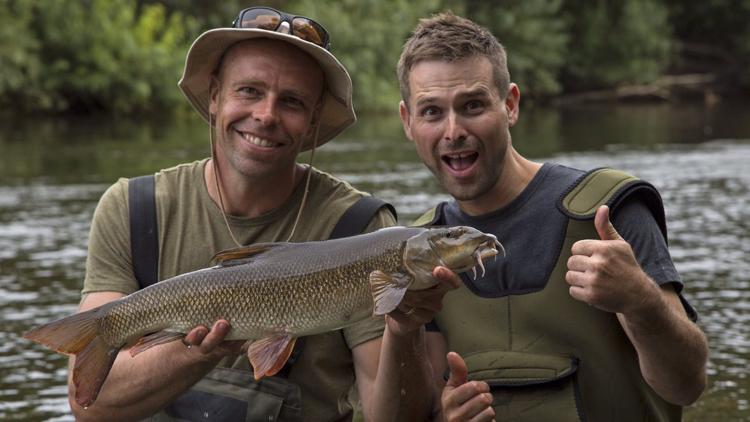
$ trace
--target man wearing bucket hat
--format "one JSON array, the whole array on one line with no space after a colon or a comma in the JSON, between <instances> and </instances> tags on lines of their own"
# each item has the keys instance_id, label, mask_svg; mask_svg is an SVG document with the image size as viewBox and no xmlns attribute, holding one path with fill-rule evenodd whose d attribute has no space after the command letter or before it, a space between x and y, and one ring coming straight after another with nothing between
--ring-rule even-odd
<instances>
[{"instance_id":1,"label":"man wearing bucket hat","mask_svg":"<svg viewBox=\"0 0 750 422\"><path fill-rule=\"evenodd\" d=\"M324 28L309 18L288 15L268 7L243 9L231 28L211 29L198 37L190 49L179 87L208 124L213 157L160 171L154 177L154 200L158 267L152 266L159 280L204 267L215 253L238 245L282 241L298 242L327 239L365 194L332 176L296 162L297 155L326 143L354 122L351 81L345 68L327 49L330 41ZM131 358L127 350L118 356L94 404L85 410L75 402L76 386L69 380L70 402L76 418L83 420L123 419L180 420L350 420L355 413L357 392L367 419L424 419L432 396L429 367L416 357L424 339L420 324L395 310L385 329L383 319L370 319L335 332L306 337L301 351L292 352L291 364L283 368L278 375L255 382L240 341L223 341L230 328L228 321L218 320L210 327L196 327L183 340L161 344ZM141 201L130 188L136 179L121 179L104 193L92 221L81 312L132 293L143 286L142 251L155 248L141 245L140 231L133 228ZM394 218L385 208L375 207L361 226L368 231L395 224Z\"/></svg>"}]
</instances>

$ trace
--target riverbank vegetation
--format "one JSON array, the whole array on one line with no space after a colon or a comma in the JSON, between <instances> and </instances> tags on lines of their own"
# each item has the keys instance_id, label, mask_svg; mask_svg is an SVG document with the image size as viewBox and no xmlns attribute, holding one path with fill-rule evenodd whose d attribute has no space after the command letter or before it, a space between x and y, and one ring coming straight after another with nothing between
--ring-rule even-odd
<instances>
[{"instance_id":1,"label":"riverbank vegetation","mask_svg":"<svg viewBox=\"0 0 750 422\"><path fill-rule=\"evenodd\" d=\"M354 80L356 109L364 111L393 111L399 98L394 68L403 42L420 17L448 9L475 20L490 28L508 50L511 78L520 85L525 99L541 102L564 103L582 101L642 99L668 100L697 99L709 103L750 93L750 0L635 0L613 1L559 0L267 0L266 5L315 18L329 30L332 40L331 50L348 68ZM61 0L0 0L0 109L7 113L101 113L125 114L188 110L177 85L190 43L205 29L229 25L239 10L250 4L234 0L218 2L198 0L84 0L72 2Z\"/></svg>"}]
</instances>

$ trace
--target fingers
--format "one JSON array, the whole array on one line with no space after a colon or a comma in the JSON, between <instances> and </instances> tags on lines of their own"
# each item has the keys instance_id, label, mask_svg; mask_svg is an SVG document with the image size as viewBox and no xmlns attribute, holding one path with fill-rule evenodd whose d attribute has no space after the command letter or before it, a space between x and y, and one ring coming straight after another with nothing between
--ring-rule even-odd
<instances>
[{"instance_id":1,"label":"fingers","mask_svg":"<svg viewBox=\"0 0 750 422\"><path fill-rule=\"evenodd\" d=\"M183 341L183 343L189 346L195 346L203 353L210 353L222 343L229 332L231 327L226 320L221 319L216 321L209 331L205 326L197 326L186 335Z\"/></svg>"},{"instance_id":2,"label":"fingers","mask_svg":"<svg viewBox=\"0 0 750 422\"><path fill-rule=\"evenodd\" d=\"M599 246L600 240L584 239L585 240L580 240L574 243L571 248L571 253L574 255L589 256L593 256Z\"/></svg>"},{"instance_id":3,"label":"fingers","mask_svg":"<svg viewBox=\"0 0 750 422\"><path fill-rule=\"evenodd\" d=\"M457 289L461 286L462 282L458 275L448 268L440 266L434 268L433 272L433 276L441 282L439 286L443 287L447 291Z\"/></svg>"},{"instance_id":4,"label":"fingers","mask_svg":"<svg viewBox=\"0 0 750 422\"><path fill-rule=\"evenodd\" d=\"M449 378L444 388L441 400L444 415L448 421L479 421L492 420L495 414L492 408L492 397L488 384L480 381L467 381L468 369L460 355L454 352L446 354L450 373Z\"/></svg>"},{"instance_id":5,"label":"fingers","mask_svg":"<svg viewBox=\"0 0 750 422\"><path fill-rule=\"evenodd\" d=\"M221 320L216 321L211 329L207 334L203 340L200 345L201 349L207 353L218 347L220 343L224 340L230 329L229 323L225 320Z\"/></svg>"},{"instance_id":6,"label":"fingers","mask_svg":"<svg viewBox=\"0 0 750 422\"><path fill-rule=\"evenodd\" d=\"M609 209L607 205L602 205L597 210L594 222L596 230L601 240L622 240L622 238L609 220Z\"/></svg>"},{"instance_id":7,"label":"fingers","mask_svg":"<svg viewBox=\"0 0 750 422\"><path fill-rule=\"evenodd\" d=\"M409 316L421 317L427 321L433 318L435 313L439 312L442 308L442 300L446 293L452 290L459 288L462 282L459 276L449 269L444 267L435 267L433 274L440 282L435 286L428 289L414 291L410 290L407 291L397 309L404 315Z\"/></svg>"},{"instance_id":8,"label":"fingers","mask_svg":"<svg viewBox=\"0 0 750 422\"><path fill-rule=\"evenodd\" d=\"M412 332L434 319L436 313L442 309L442 300L447 292L459 288L462 282L459 276L449 269L444 267L435 267L432 274L440 283L430 288L422 290L408 290L395 310L389 313L386 320L391 331L398 334L403 334Z\"/></svg>"},{"instance_id":9,"label":"fingers","mask_svg":"<svg viewBox=\"0 0 750 422\"><path fill-rule=\"evenodd\" d=\"M468 369L462 357L458 353L452 352L447 353L447 361L450 372L449 378L446 384L448 386L457 387L467 382Z\"/></svg>"}]
</instances>

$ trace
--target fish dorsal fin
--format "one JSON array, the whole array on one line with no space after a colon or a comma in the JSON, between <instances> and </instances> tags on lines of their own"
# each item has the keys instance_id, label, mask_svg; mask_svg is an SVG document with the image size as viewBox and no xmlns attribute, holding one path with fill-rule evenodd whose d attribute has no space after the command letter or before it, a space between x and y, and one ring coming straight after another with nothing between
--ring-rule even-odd
<instances>
[{"instance_id":1,"label":"fish dorsal fin","mask_svg":"<svg viewBox=\"0 0 750 422\"><path fill-rule=\"evenodd\" d=\"M218 265L225 266L229 266L246 262L252 257L264 253L273 248L281 245L284 243L259 243L251 245L225 250L218 253L212 258L212 262L214 262Z\"/></svg>"},{"instance_id":2,"label":"fish dorsal fin","mask_svg":"<svg viewBox=\"0 0 750 422\"><path fill-rule=\"evenodd\" d=\"M146 335L141 338L131 347L129 352L132 358L138 354L155 346L178 340L185 337L185 333L165 331L160 331Z\"/></svg>"},{"instance_id":3,"label":"fish dorsal fin","mask_svg":"<svg viewBox=\"0 0 750 422\"><path fill-rule=\"evenodd\" d=\"M296 342L296 338L288 334L281 334L259 339L250 344L247 351L247 354L254 371L254 377L256 381L260 379L264 376L272 376L282 369L284 365L289 358Z\"/></svg>"},{"instance_id":4,"label":"fish dorsal fin","mask_svg":"<svg viewBox=\"0 0 750 422\"><path fill-rule=\"evenodd\" d=\"M374 304L373 315L383 315L388 313L395 309L401 301L411 281L411 277L401 273L396 273L388 274L380 270L376 270L370 273L369 278Z\"/></svg>"}]
</instances>

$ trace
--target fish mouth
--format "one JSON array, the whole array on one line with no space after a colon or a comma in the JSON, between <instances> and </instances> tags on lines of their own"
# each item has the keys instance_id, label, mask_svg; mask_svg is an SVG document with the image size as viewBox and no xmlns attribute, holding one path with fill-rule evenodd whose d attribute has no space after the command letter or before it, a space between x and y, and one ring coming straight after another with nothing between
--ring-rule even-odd
<instances>
[{"instance_id":1,"label":"fish mouth","mask_svg":"<svg viewBox=\"0 0 750 422\"><path fill-rule=\"evenodd\" d=\"M481 270L481 277L484 277L486 271L482 261L486 258L495 257L501 252L504 258L506 253L502 244L493 236L488 235L486 240L478 245L473 254L475 262L471 269L473 273L473 279L477 280L477 274L476 267L479 266Z\"/></svg>"}]
</instances>

